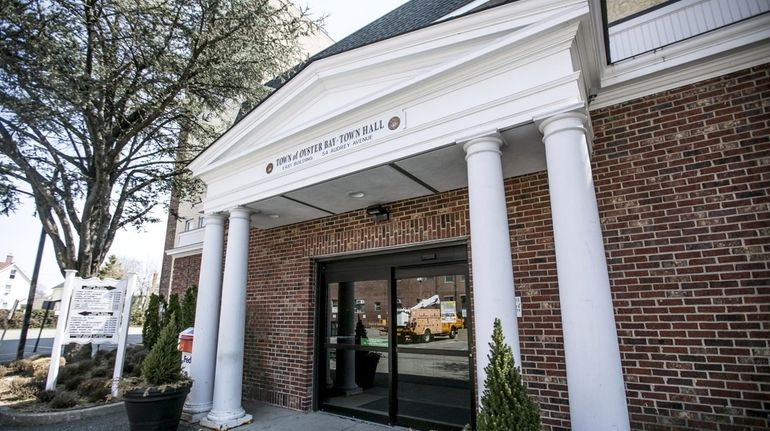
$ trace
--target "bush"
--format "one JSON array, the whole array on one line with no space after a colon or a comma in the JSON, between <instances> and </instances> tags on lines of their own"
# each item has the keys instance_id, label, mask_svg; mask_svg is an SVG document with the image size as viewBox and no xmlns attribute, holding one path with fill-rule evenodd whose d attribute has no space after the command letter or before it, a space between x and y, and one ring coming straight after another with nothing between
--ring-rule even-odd
<instances>
[{"instance_id":1,"label":"bush","mask_svg":"<svg viewBox=\"0 0 770 431\"><path fill-rule=\"evenodd\" d=\"M31 359L27 358L25 359L17 360L11 363L11 366L14 373L22 375L31 377L34 373L35 368Z\"/></svg>"},{"instance_id":2,"label":"bush","mask_svg":"<svg viewBox=\"0 0 770 431\"><path fill-rule=\"evenodd\" d=\"M42 357L44 358L39 358L32 361L33 376L35 379L42 380L46 379L48 374L50 362L50 357Z\"/></svg>"},{"instance_id":3,"label":"bush","mask_svg":"<svg viewBox=\"0 0 770 431\"><path fill-rule=\"evenodd\" d=\"M181 372L181 354L177 349L177 342L178 336L176 316L172 314L169 319L168 323L163 328L153 348L143 361L142 370L142 377L145 383L152 386L156 386L178 382L182 379Z\"/></svg>"},{"instance_id":4,"label":"bush","mask_svg":"<svg viewBox=\"0 0 770 431\"><path fill-rule=\"evenodd\" d=\"M63 391L57 393L51 400L49 404L50 408L59 409L74 407L78 402L78 397L75 393L67 391Z\"/></svg>"},{"instance_id":5,"label":"bush","mask_svg":"<svg viewBox=\"0 0 770 431\"><path fill-rule=\"evenodd\" d=\"M157 294L151 294L148 305L145 311L144 322L142 333L143 341L144 346L149 350L153 347L159 335L161 326L161 320L160 316L162 305L162 300Z\"/></svg>"},{"instance_id":6,"label":"bush","mask_svg":"<svg viewBox=\"0 0 770 431\"><path fill-rule=\"evenodd\" d=\"M0 378L1 378L8 374L9 372L8 368L5 366L0 364Z\"/></svg>"},{"instance_id":7,"label":"bush","mask_svg":"<svg viewBox=\"0 0 770 431\"><path fill-rule=\"evenodd\" d=\"M0 310L0 329L18 329L22 327L23 318L24 314L22 310L15 313L10 321L7 320L8 310ZM30 318L29 328L40 328L42 324L45 313L45 310L33 309ZM49 311L48 318L47 317L45 328L56 328L57 316L54 316L53 311ZM33 334L31 330L29 334Z\"/></svg>"},{"instance_id":8,"label":"bush","mask_svg":"<svg viewBox=\"0 0 770 431\"><path fill-rule=\"evenodd\" d=\"M181 313L180 326L182 330L194 326L197 296L197 285L193 285L185 291L182 301L181 308Z\"/></svg>"},{"instance_id":9,"label":"bush","mask_svg":"<svg viewBox=\"0 0 770 431\"><path fill-rule=\"evenodd\" d=\"M103 364L111 368L114 366L114 362L117 354L117 350L112 350L108 351L104 350L100 350L95 354L94 360L100 364Z\"/></svg>"},{"instance_id":10,"label":"bush","mask_svg":"<svg viewBox=\"0 0 770 431\"><path fill-rule=\"evenodd\" d=\"M111 382L109 379L101 378L92 378L83 381L78 387L77 391L79 395L85 398L90 402L94 402L104 400L107 395L110 395L111 391Z\"/></svg>"},{"instance_id":11,"label":"bush","mask_svg":"<svg viewBox=\"0 0 770 431\"><path fill-rule=\"evenodd\" d=\"M54 390L45 390L38 392L37 397L38 401L43 403L47 403L49 402L56 396L57 392Z\"/></svg>"},{"instance_id":12,"label":"bush","mask_svg":"<svg viewBox=\"0 0 770 431\"><path fill-rule=\"evenodd\" d=\"M169 298L168 305L167 305L163 320L162 327L165 327L171 320L172 316L175 316L176 328L176 332L178 333L181 331L180 326L181 326L180 319L182 314L180 301L179 300L179 295L176 293L172 293Z\"/></svg>"},{"instance_id":13,"label":"bush","mask_svg":"<svg viewBox=\"0 0 770 431\"><path fill-rule=\"evenodd\" d=\"M127 349L125 357L123 372L125 377L140 377L142 364L147 354L147 350L142 346L133 346Z\"/></svg>"},{"instance_id":14,"label":"bush","mask_svg":"<svg viewBox=\"0 0 770 431\"><path fill-rule=\"evenodd\" d=\"M12 377L8 384L8 391L16 400L23 400L35 398L39 391L39 389L35 382L23 377Z\"/></svg>"},{"instance_id":15,"label":"bush","mask_svg":"<svg viewBox=\"0 0 770 431\"><path fill-rule=\"evenodd\" d=\"M141 296L135 296L132 302L130 312L130 320L129 322L130 326L142 326L144 323L144 315L145 311L143 297Z\"/></svg>"},{"instance_id":16,"label":"bush","mask_svg":"<svg viewBox=\"0 0 770 431\"><path fill-rule=\"evenodd\" d=\"M110 375L111 375L113 368L109 367L109 370L107 366L100 366L90 371L90 375L93 377L106 377Z\"/></svg>"},{"instance_id":17,"label":"bush","mask_svg":"<svg viewBox=\"0 0 770 431\"><path fill-rule=\"evenodd\" d=\"M65 389L69 391L76 390L79 386L85 379L85 376L82 374L73 374L64 382L60 383L64 385Z\"/></svg>"},{"instance_id":18,"label":"bush","mask_svg":"<svg viewBox=\"0 0 770 431\"><path fill-rule=\"evenodd\" d=\"M477 431L500 431L505 430L536 431L540 429L540 420L538 407L528 396L520 374L514 363L511 348L505 343L500 320L495 318L492 340L490 344L489 363L485 369L486 375L485 386L481 400L481 406L477 421Z\"/></svg>"}]
</instances>

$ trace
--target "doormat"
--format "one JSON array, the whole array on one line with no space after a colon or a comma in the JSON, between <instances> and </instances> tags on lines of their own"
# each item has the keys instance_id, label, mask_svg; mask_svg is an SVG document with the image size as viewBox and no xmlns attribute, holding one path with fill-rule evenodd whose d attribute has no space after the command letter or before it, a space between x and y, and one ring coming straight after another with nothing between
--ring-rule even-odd
<instances>
[{"instance_id":1,"label":"doormat","mask_svg":"<svg viewBox=\"0 0 770 431\"><path fill-rule=\"evenodd\" d=\"M470 409L454 406L448 406L421 402L400 400L398 415L423 420L454 424L460 427L470 423ZM382 398L375 401L359 406L359 408L383 412L388 412L388 398Z\"/></svg>"}]
</instances>

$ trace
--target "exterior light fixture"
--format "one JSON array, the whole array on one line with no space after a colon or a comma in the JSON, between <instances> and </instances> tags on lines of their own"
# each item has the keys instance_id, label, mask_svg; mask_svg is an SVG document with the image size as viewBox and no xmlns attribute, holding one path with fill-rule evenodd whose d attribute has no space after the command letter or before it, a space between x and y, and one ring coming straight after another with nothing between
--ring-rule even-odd
<instances>
[{"instance_id":1,"label":"exterior light fixture","mask_svg":"<svg viewBox=\"0 0 770 431\"><path fill-rule=\"evenodd\" d=\"M268 214L267 216L272 219L276 219L280 217L278 214Z\"/></svg>"},{"instance_id":2,"label":"exterior light fixture","mask_svg":"<svg viewBox=\"0 0 770 431\"><path fill-rule=\"evenodd\" d=\"M356 191L348 193L348 196L351 198L359 199L365 197L365 193L360 191Z\"/></svg>"},{"instance_id":3,"label":"exterior light fixture","mask_svg":"<svg viewBox=\"0 0 770 431\"><path fill-rule=\"evenodd\" d=\"M378 222L379 221L384 221L389 219L389 211L383 206L378 204L366 208L367 214L373 217L374 221Z\"/></svg>"}]
</instances>

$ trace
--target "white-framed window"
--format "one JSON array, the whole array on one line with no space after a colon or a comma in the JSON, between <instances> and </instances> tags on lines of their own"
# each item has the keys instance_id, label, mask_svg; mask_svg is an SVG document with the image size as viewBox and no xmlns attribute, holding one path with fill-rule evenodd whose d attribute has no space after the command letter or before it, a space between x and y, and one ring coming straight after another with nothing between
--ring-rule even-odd
<instances>
[{"instance_id":1,"label":"white-framed window","mask_svg":"<svg viewBox=\"0 0 770 431\"><path fill-rule=\"evenodd\" d=\"M8 295L10 294L12 289L12 285L8 284L6 284L4 290L4 295Z\"/></svg>"},{"instance_id":2,"label":"white-framed window","mask_svg":"<svg viewBox=\"0 0 770 431\"><path fill-rule=\"evenodd\" d=\"M16 275L16 269L12 269L10 272L9 278L11 279L15 279Z\"/></svg>"},{"instance_id":3,"label":"white-framed window","mask_svg":"<svg viewBox=\"0 0 770 431\"><path fill-rule=\"evenodd\" d=\"M444 283L453 283L454 281L454 275L448 275L444 276Z\"/></svg>"},{"instance_id":4,"label":"white-framed window","mask_svg":"<svg viewBox=\"0 0 770 431\"><path fill-rule=\"evenodd\" d=\"M189 231L193 229L193 220L189 219L185 221L184 231Z\"/></svg>"},{"instance_id":5,"label":"white-framed window","mask_svg":"<svg viewBox=\"0 0 770 431\"><path fill-rule=\"evenodd\" d=\"M198 219L198 228L202 228L205 227L206 222L205 221L205 217L203 216L199 216Z\"/></svg>"},{"instance_id":6,"label":"white-framed window","mask_svg":"<svg viewBox=\"0 0 770 431\"><path fill-rule=\"evenodd\" d=\"M381 311L381 302L374 302L374 311Z\"/></svg>"},{"instance_id":7,"label":"white-framed window","mask_svg":"<svg viewBox=\"0 0 770 431\"><path fill-rule=\"evenodd\" d=\"M365 300L363 299L356 299L355 302L355 313L364 313L365 311Z\"/></svg>"}]
</instances>

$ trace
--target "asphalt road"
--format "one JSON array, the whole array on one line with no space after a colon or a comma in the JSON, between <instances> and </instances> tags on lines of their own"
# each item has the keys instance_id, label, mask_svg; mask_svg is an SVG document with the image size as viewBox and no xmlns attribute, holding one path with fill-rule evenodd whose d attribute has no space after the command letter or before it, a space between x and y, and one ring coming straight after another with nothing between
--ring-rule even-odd
<instances>
[{"instance_id":1,"label":"asphalt road","mask_svg":"<svg viewBox=\"0 0 770 431\"><path fill-rule=\"evenodd\" d=\"M28 357L35 354L50 355L53 343L54 334L54 330L50 329L44 330L41 336L39 344L36 352L33 351L38 336L39 328L33 328L28 331L27 339L25 345L25 352L24 356ZM9 362L16 359L20 330L8 330L3 341L0 345L0 363ZM142 342L141 333L141 328L130 328L127 344L138 344ZM99 346L99 350L115 350L116 344L103 344Z\"/></svg>"}]
</instances>

